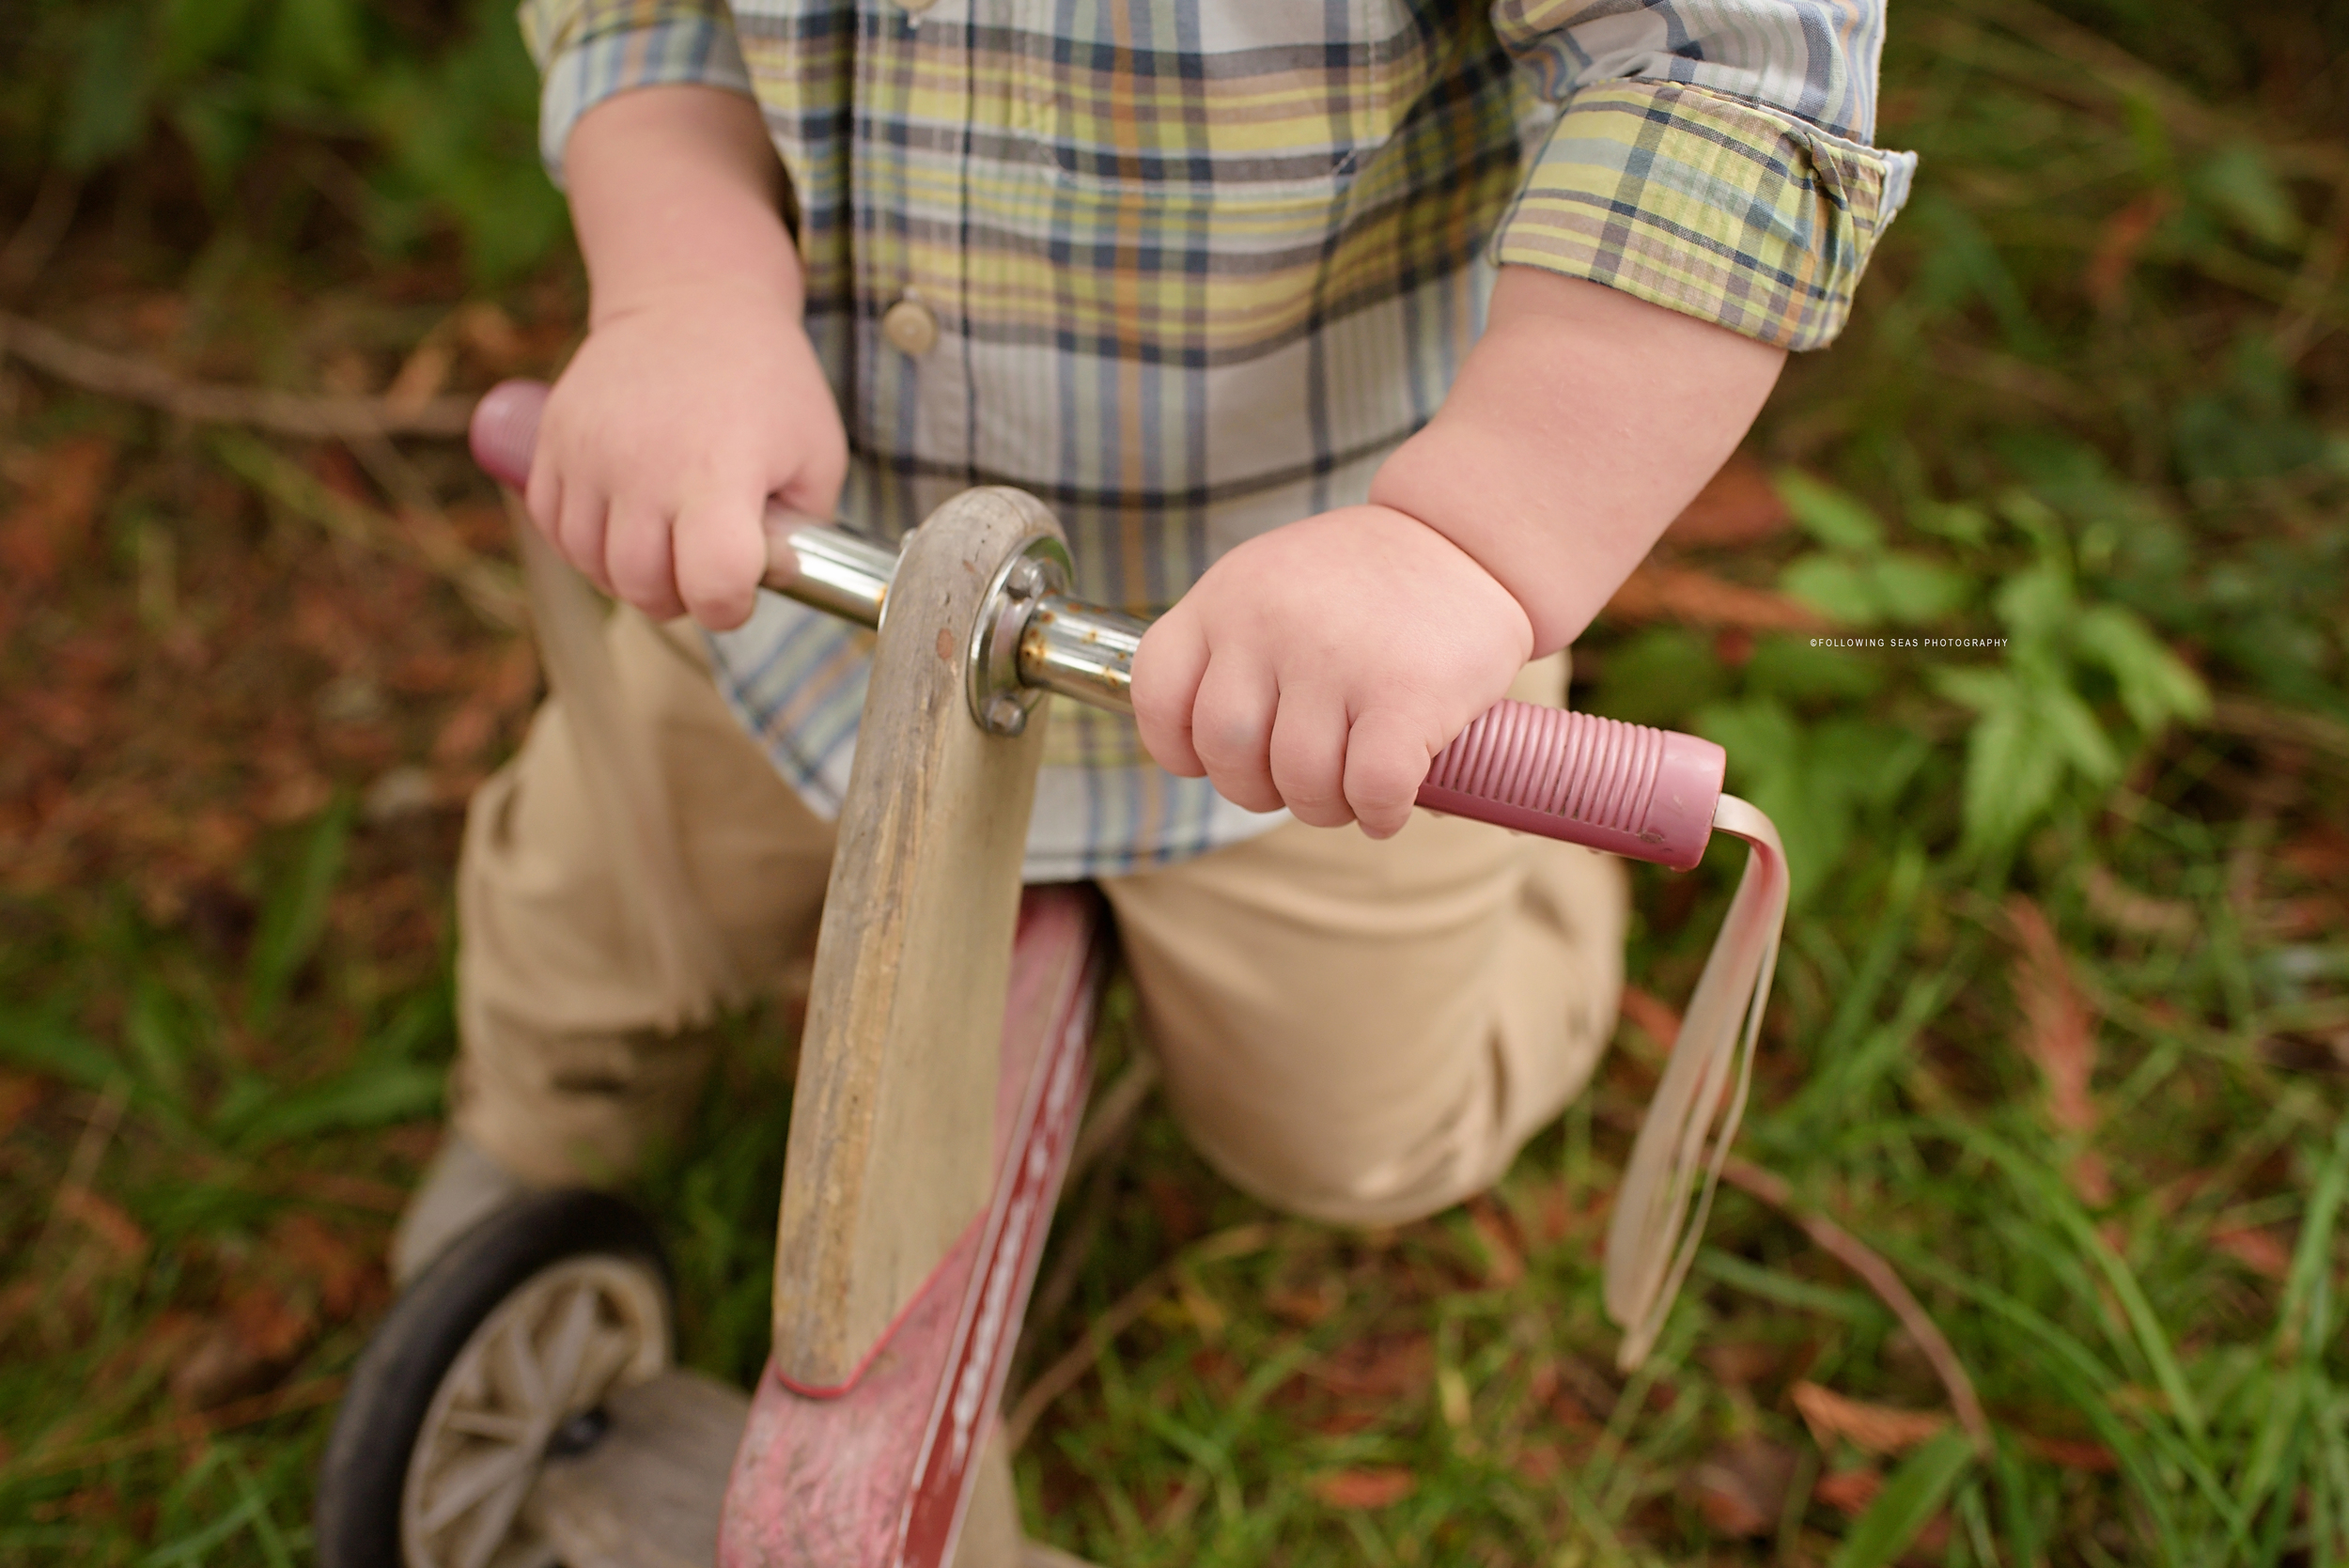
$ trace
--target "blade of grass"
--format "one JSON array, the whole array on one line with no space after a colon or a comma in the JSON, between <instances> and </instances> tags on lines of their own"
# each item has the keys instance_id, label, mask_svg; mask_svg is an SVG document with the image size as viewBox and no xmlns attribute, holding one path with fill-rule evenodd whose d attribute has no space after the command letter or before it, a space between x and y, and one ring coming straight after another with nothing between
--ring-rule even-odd
<instances>
[{"instance_id":1,"label":"blade of grass","mask_svg":"<svg viewBox=\"0 0 2349 1568\"><path fill-rule=\"evenodd\" d=\"M2125 1426L2111 1410L2107 1398L2122 1379L2076 1337L2011 1295L1930 1255L1912 1249L1894 1250L1904 1266L1936 1280L2021 1330L2026 1343L2046 1354L2034 1361L2036 1375L2066 1399L2115 1457L2163 1542L2166 1561L2186 1562L2180 1522L2173 1509L2174 1486L2149 1463L2138 1439L2141 1433ZM2240 1547L2248 1541L2247 1528L2237 1505L2213 1469L2176 1435L2158 1422L2142 1427L2141 1436L2162 1451L2162 1456L2188 1476Z\"/></svg>"},{"instance_id":2,"label":"blade of grass","mask_svg":"<svg viewBox=\"0 0 2349 1568\"><path fill-rule=\"evenodd\" d=\"M285 1534L278 1525L269 1498L247 1466L233 1457L226 1467L241 1498L251 1505L253 1533L270 1568L296 1568L294 1555Z\"/></svg>"},{"instance_id":3,"label":"blade of grass","mask_svg":"<svg viewBox=\"0 0 2349 1568\"><path fill-rule=\"evenodd\" d=\"M1942 1012L1964 980L1959 967L1951 963L1930 977L1911 984L1890 1019L1861 1035L1857 1046L1812 1080L1769 1121L1770 1130L1783 1133L1790 1146L1799 1147L1814 1141L1825 1125L1844 1119L1843 1114L1906 1059L1919 1032Z\"/></svg>"},{"instance_id":4,"label":"blade of grass","mask_svg":"<svg viewBox=\"0 0 2349 1568\"><path fill-rule=\"evenodd\" d=\"M57 1008L40 1012L0 1006L0 1057L24 1069L51 1077L94 1092L102 1092L116 1079L125 1078L123 1065L97 1042L54 1015Z\"/></svg>"},{"instance_id":5,"label":"blade of grass","mask_svg":"<svg viewBox=\"0 0 2349 1568\"><path fill-rule=\"evenodd\" d=\"M1970 1467L1976 1454L1966 1434L1952 1428L1924 1443L1896 1469L1831 1560L1831 1568L1883 1568L1906 1550L1935 1514L1960 1477Z\"/></svg>"},{"instance_id":6,"label":"blade of grass","mask_svg":"<svg viewBox=\"0 0 2349 1568\"><path fill-rule=\"evenodd\" d=\"M1946 1122L1942 1125L1999 1166L2017 1188L2036 1199L2081 1253L2098 1269L2119 1300L2159 1388L2168 1398L2189 1441L2201 1452L2206 1422L2201 1406L2177 1362L2165 1329L2131 1269L2105 1241L2060 1177L1993 1133L1960 1123Z\"/></svg>"},{"instance_id":7,"label":"blade of grass","mask_svg":"<svg viewBox=\"0 0 2349 1568\"><path fill-rule=\"evenodd\" d=\"M355 801L348 794L341 796L317 819L288 871L272 890L260 915L254 940L248 976L246 1022L256 1032L272 1027L300 970L312 956L324 931L330 896L343 866L348 837L355 814Z\"/></svg>"},{"instance_id":8,"label":"blade of grass","mask_svg":"<svg viewBox=\"0 0 2349 1568\"><path fill-rule=\"evenodd\" d=\"M1699 1252L1692 1270L1697 1276L1790 1309L1819 1313L1847 1323L1886 1322L1889 1315L1878 1301L1862 1292L1832 1288L1794 1278L1709 1247Z\"/></svg>"},{"instance_id":9,"label":"blade of grass","mask_svg":"<svg viewBox=\"0 0 2349 1568\"><path fill-rule=\"evenodd\" d=\"M2293 1341L2303 1338L2301 1317L2331 1273L2335 1235L2344 1193L2349 1191L2349 1120L2343 1120L2335 1131L2332 1148L2312 1188L2278 1316L2275 1343L2279 1354L2296 1354L2299 1348Z\"/></svg>"}]
</instances>

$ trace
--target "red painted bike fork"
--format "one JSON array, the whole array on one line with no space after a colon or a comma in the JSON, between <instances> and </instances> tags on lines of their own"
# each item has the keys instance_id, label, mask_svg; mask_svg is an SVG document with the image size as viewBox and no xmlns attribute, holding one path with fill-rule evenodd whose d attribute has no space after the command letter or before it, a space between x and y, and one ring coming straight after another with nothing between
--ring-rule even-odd
<instances>
[{"instance_id":1,"label":"red painted bike fork","mask_svg":"<svg viewBox=\"0 0 2349 1568\"><path fill-rule=\"evenodd\" d=\"M775 1568L947 1568L971 1497L972 1481L988 1440L1089 1086L1091 1031L1108 960L1108 923L1097 893L1080 885L1028 888L1019 911L1005 1012L996 1119L995 1180L990 1201L845 1389L794 1389L770 1368L761 1379L727 1490L719 1561Z\"/></svg>"}]
</instances>

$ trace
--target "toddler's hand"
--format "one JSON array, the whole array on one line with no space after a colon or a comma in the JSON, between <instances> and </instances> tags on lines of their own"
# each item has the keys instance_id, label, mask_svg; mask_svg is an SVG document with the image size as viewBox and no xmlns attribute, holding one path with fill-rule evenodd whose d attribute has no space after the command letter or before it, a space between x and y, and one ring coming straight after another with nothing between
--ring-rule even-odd
<instances>
[{"instance_id":1,"label":"toddler's hand","mask_svg":"<svg viewBox=\"0 0 2349 1568\"><path fill-rule=\"evenodd\" d=\"M848 462L842 424L789 291L750 285L735 287L701 283L650 291L599 314L589 335L552 390L526 493L530 516L568 560L599 587L660 620L689 613L713 629L730 629L748 618L767 558L761 518L770 495L819 519L832 516Z\"/></svg>"},{"instance_id":2,"label":"toddler's hand","mask_svg":"<svg viewBox=\"0 0 2349 1568\"><path fill-rule=\"evenodd\" d=\"M1533 652L1532 625L1518 601L1472 558L1427 525L1389 507L1362 505L1319 515L1252 538L1220 560L1144 637L1134 661L1133 697L1143 741L1158 763L1183 777L1207 776L1224 798L1257 812L1287 806L1299 819L1319 827L1356 821L1375 839L1400 830L1434 756L1469 722L1501 697Z\"/></svg>"}]
</instances>

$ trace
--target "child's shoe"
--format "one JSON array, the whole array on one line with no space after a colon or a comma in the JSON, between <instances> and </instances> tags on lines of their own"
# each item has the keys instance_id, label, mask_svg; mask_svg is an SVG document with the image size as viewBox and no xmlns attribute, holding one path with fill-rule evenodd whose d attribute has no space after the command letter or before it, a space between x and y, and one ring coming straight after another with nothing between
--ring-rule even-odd
<instances>
[{"instance_id":1,"label":"child's shoe","mask_svg":"<svg viewBox=\"0 0 2349 1568\"><path fill-rule=\"evenodd\" d=\"M452 1129L429 1165L397 1224L391 1240L389 1265L394 1286L404 1287L458 1238L493 1212L522 1198L534 1189L467 1139Z\"/></svg>"}]
</instances>

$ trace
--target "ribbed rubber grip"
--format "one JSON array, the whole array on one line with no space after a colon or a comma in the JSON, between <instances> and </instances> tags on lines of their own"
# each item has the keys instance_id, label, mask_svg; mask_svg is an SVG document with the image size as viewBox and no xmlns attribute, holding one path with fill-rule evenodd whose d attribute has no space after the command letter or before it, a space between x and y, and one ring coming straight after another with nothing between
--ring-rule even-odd
<instances>
[{"instance_id":1,"label":"ribbed rubber grip","mask_svg":"<svg viewBox=\"0 0 2349 1568\"><path fill-rule=\"evenodd\" d=\"M550 390L546 383L523 380L510 380L498 383L477 402L469 428L470 446L476 462L489 475L518 490L528 482L537 433Z\"/></svg>"},{"instance_id":2,"label":"ribbed rubber grip","mask_svg":"<svg viewBox=\"0 0 2349 1568\"><path fill-rule=\"evenodd\" d=\"M1690 869L1702 858L1723 785L1725 753L1720 746L1693 736L1506 699L1470 724L1435 760L1416 800L1424 807L1679 869Z\"/></svg>"}]
</instances>

